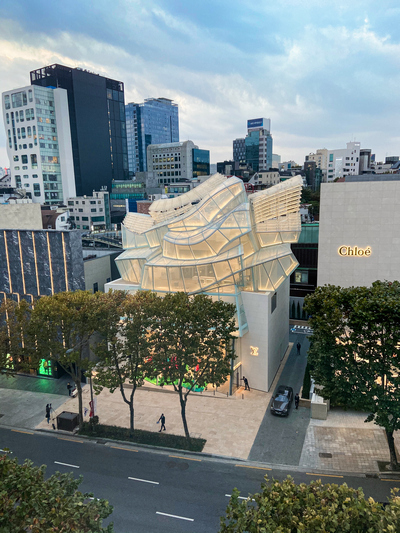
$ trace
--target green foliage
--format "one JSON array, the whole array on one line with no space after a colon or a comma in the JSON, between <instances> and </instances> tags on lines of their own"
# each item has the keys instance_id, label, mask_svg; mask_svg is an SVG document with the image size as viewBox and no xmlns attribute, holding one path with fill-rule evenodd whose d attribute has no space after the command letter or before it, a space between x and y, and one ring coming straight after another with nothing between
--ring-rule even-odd
<instances>
[{"instance_id":1,"label":"green foliage","mask_svg":"<svg viewBox=\"0 0 400 533\"><path fill-rule=\"evenodd\" d=\"M159 313L152 329L151 340L153 348L152 362L166 384L173 384L174 389L179 395L182 420L186 437L190 439L186 418L186 404L189 393L195 388L201 388L207 384L217 386L225 382L231 371L231 359L235 357L232 352L231 337L236 330L234 317L236 310L235 306L221 301L214 301L208 296L202 294L193 296L184 293L166 294L159 308Z\"/></svg>"},{"instance_id":2,"label":"green foliage","mask_svg":"<svg viewBox=\"0 0 400 533\"><path fill-rule=\"evenodd\" d=\"M81 425L83 419L82 394L81 383L82 371L90 370L93 364L90 358L90 341L96 330L95 302L96 296L87 291L76 291L74 292L62 292L49 296L44 296L37 301L32 311L25 343L25 350L29 355L32 361L38 366L41 358L51 359L56 362L71 376L77 387L79 404L79 416Z\"/></svg>"},{"instance_id":3,"label":"green foliage","mask_svg":"<svg viewBox=\"0 0 400 533\"><path fill-rule=\"evenodd\" d=\"M30 310L27 303L24 299L18 304L12 300L8 299L4 299L0 306L0 368L3 374L7 376L12 376L19 370L29 370L29 361L23 355L24 337L30 314Z\"/></svg>"},{"instance_id":4,"label":"green foliage","mask_svg":"<svg viewBox=\"0 0 400 533\"><path fill-rule=\"evenodd\" d=\"M138 292L134 295L127 294L121 291L110 292L106 294L100 294L97 299L97 330L102 339L93 350L98 358L94 380L94 387L97 394L106 386L112 393L118 388L124 401L130 408L130 427L132 432L134 428L134 395L137 388L142 386L146 378L152 378L156 376L154 366L151 361L152 349L149 333L153 327L158 315L158 310L161 304L161 298L150 292ZM129 384L129 390L125 385Z\"/></svg>"},{"instance_id":5,"label":"green foliage","mask_svg":"<svg viewBox=\"0 0 400 533\"><path fill-rule=\"evenodd\" d=\"M284 481L270 481L266 477L260 493L252 495L246 500L239 500L239 491L234 489L225 517L221 519L220 533L312 533L368 532L372 533L397 531L400 518L400 499L392 491L392 498L385 510L371 498L365 499L362 489L355 490L346 485L322 484L320 480L305 484L296 485L289 475Z\"/></svg>"},{"instance_id":6,"label":"green foliage","mask_svg":"<svg viewBox=\"0 0 400 533\"><path fill-rule=\"evenodd\" d=\"M164 432L161 433L142 430L135 430L132 432L127 428L99 424L92 428L89 422L84 422L79 434L100 438L112 439L132 442L138 444L144 444L153 446L164 447L200 452L203 450L206 440L198 438L193 438L188 441L185 437Z\"/></svg>"},{"instance_id":7,"label":"green foliage","mask_svg":"<svg viewBox=\"0 0 400 533\"><path fill-rule=\"evenodd\" d=\"M393 442L393 432L400 428L400 283L375 281L371 287L359 287L343 288L330 285L317 288L314 294L306 298L306 312L311 315L310 324L314 331L310 339L309 361L313 366L313 377L318 384L323 386L324 397L330 398L333 403L363 410L370 413L366 421L372 421L385 429L388 438L392 466L398 464Z\"/></svg>"},{"instance_id":8,"label":"green foliage","mask_svg":"<svg viewBox=\"0 0 400 533\"><path fill-rule=\"evenodd\" d=\"M17 459L11 459L8 454L0 456L0 533L18 533L22 532L41 533L68 533L72 532L83 533L113 533L113 526L103 527L101 522L112 513L112 508L106 500L88 500L93 494L83 494L77 490L83 478L74 479L72 474L55 474L45 480L45 466L37 467L30 461L26 461L23 465L19 464Z\"/></svg>"}]
</instances>

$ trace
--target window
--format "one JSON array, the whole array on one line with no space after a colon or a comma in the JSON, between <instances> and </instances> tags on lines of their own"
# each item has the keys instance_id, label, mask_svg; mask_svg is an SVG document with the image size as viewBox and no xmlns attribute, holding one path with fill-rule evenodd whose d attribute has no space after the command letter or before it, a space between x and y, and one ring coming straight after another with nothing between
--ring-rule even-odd
<instances>
[{"instance_id":1,"label":"window","mask_svg":"<svg viewBox=\"0 0 400 533\"><path fill-rule=\"evenodd\" d=\"M9 117L9 113L6 113L6 119L8 125L10 122Z\"/></svg>"},{"instance_id":2,"label":"window","mask_svg":"<svg viewBox=\"0 0 400 533\"><path fill-rule=\"evenodd\" d=\"M308 283L308 271L303 271L299 270L295 272L295 283Z\"/></svg>"},{"instance_id":3,"label":"window","mask_svg":"<svg viewBox=\"0 0 400 533\"><path fill-rule=\"evenodd\" d=\"M74 202L72 201L68 201L68 205L74 205Z\"/></svg>"},{"instance_id":4,"label":"window","mask_svg":"<svg viewBox=\"0 0 400 533\"><path fill-rule=\"evenodd\" d=\"M32 169L37 169L37 156L36 154L32 154L30 155L31 165Z\"/></svg>"},{"instance_id":5,"label":"window","mask_svg":"<svg viewBox=\"0 0 400 533\"><path fill-rule=\"evenodd\" d=\"M79 221L80 219L80 217L78 216L76 216L76 220Z\"/></svg>"},{"instance_id":6,"label":"window","mask_svg":"<svg viewBox=\"0 0 400 533\"><path fill-rule=\"evenodd\" d=\"M28 162L28 156L26 155L22 155L21 158L22 164L27 164Z\"/></svg>"},{"instance_id":7,"label":"window","mask_svg":"<svg viewBox=\"0 0 400 533\"><path fill-rule=\"evenodd\" d=\"M12 105L13 108L22 107L23 105L27 105L27 95L25 91L19 91L21 92L14 93L11 95Z\"/></svg>"},{"instance_id":8,"label":"window","mask_svg":"<svg viewBox=\"0 0 400 533\"><path fill-rule=\"evenodd\" d=\"M333 162L333 154L329 154L329 162Z\"/></svg>"},{"instance_id":9,"label":"window","mask_svg":"<svg viewBox=\"0 0 400 533\"><path fill-rule=\"evenodd\" d=\"M275 294L271 297L271 314L273 313L277 306L277 293L273 293Z\"/></svg>"},{"instance_id":10,"label":"window","mask_svg":"<svg viewBox=\"0 0 400 533\"><path fill-rule=\"evenodd\" d=\"M10 109L10 97L9 95L5 95L4 99L5 105L5 109Z\"/></svg>"},{"instance_id":11,"label":"window","mask_svg":"<svg viewBox=\"0 0 400 533\"><path fill-rule=\"evenodd\" d=\"M19 160L19 156L18 155L14 155L13 157L13 161L16 162L20 161Z\"/></svg>"},{"instance_id":12,"label":"window","mask_svg":"<svg viewBox=\"0 0 400 533\"><path fill-rule=\"evenodd\" d=\"M79 207L78 212L83 212L83 210L84 209L80 208Z\"/></svg>"},{"instance_id":13,"label":"window","mask_svg":"<svg viewBox=\"0 0 400 533\"><path fill-rule=\"evenodd\" d=\"M90 205L91 203L92 205L97 203L95 202L97 201L90 201Z\"/></svg>"},{"instance_id":14,"label":"window","mask_svg":"<svg viewBox=\"0 0 400 533\"><path fill-rule=\"evenodd\" d=\"M34 196L38 197L41 196L40 188L40 184L35 184L37 183L33 184L34 192Z\"/></svg>"},{"instance_id":15,"label":"window","mask_svg":"<svg viewBox=\"0 0 400 533\"><path fill-rule=\"evenodd\" d=\"M82 220L83 221L88 221L89 220L88 217L84 217L83 215Z\"/></svg>"},{"instance_id":16,"label":"window","mask_svg":"<svg viewBox=\"0 0 400 533\"><path fill-rule=\"evenodd\" d=\"M89 226L88 225L84 225L83 224L82 229L87 230L89 230Z\"/></svg>"},{"instance_id":17,"label":"window","mask_svg":"<svg viewBox=\"0 0 400 533\"><path fill-rule=\"evenodd\" d=\"M32 177L33 179L37 179L38 177L38 175L37 174L33 174Z\"/></svg>"},{"instance_id":18,"label":"window","mask_svg":"<svg viewBox=\"0 0 400 533\"><path fill-rule=\"evenodd\" d=\"M92 208L91 211L91 212L95 212L93 213L97 212L96 208Z\"/></svg>"},{"instance_id":19,"label":"window","mask_svg":"<svg viewBox=\"0 0 400 533\"><path fill-rule=\"evenodd\" d=\"M93 293L99 292L98 291L98 284L97 282L93 284Z\"/></svg>"}]
</instances>

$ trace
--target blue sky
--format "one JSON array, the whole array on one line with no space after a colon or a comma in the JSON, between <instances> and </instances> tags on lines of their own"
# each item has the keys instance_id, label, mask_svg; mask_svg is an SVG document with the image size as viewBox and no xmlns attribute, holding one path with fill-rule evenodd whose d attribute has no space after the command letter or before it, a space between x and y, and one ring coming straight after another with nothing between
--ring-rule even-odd
<instances>
[{"instance_id":1,"label":"blue sky","mask_svg":"<svg viewBox=\"0 0 400 533\"><path fill-rule=\"evenodd\" d=\"M305 155L319 148L342 148L349 140L361 141L361 147L370 148L380 161L387 155L400 155L400 5L397 1L273 0L255 1L219 0L188 1L172 0L100 0L36 1L4 0L0 3L0 92L29 84L29 71L51 63L79 66L124 82L126 102L140 102L149 97L169 97L179 104L181 140L191 139L202 148L211 150L211 162L232 158L232 139L245 136L247 119L261 117L271 118L274 149L285 160L292 159L302 164ZM0 130L0 166L8 166L3 126Z\"/></svg>"}]
</instances>

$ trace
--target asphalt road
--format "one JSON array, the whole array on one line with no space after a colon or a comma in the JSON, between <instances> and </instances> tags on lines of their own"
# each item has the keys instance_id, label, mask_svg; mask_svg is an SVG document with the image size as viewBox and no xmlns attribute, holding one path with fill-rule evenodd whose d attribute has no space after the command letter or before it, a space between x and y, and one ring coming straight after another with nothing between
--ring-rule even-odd
<instances>
[{"instance_id":1,"label":"asphalt road","mask_svg":"<svg viewBox=\"0 0 400 533\"><path fill-rule=\"evenodd\" d=\"M310 419L310 409L302 408L295 410L293 401L288 417L279 417L271 414L270 409L271 401L266 411L249 455L248 460L285 465L299 465L303 445ZM292 386L294 394L299 391L302 385L307 361L306 355L309 347L307 335L290 333L290 341L294 344L283 369L276 388L280 385ZM297 342L301 343L301 354L297 355Z\"/></svg>"},{"instance_id":2,"label":"asphalt road","mask_svg":"<svg viewBox=\"0 0 400 533\"><path fill-rule=\"evenodd\" d=\"M224 515L233 488L237 486L243 497L258 491L265 475L279 479L291 474L296 482L308 482L320 478L325 482L345 483L356 488L362 487L366 495L380 501L386 501L391 487L400 485L396 482L347 476L343 477L292 471L288 466L287 470L276 468L270 469L227 460L211 459L199 456L184 456L177 452L156 451L115 444L102 444L68 436L0 428L0 449L9 448L20 461L29 457L36 465L47 464L47 474L72 471L76 475L83 475L82 492L93 492L95 497L108 499L115 509L111 517L117 533L153 533L164 532L217 533L219 529L219 518Z\"/></svg>"}]
</instances>

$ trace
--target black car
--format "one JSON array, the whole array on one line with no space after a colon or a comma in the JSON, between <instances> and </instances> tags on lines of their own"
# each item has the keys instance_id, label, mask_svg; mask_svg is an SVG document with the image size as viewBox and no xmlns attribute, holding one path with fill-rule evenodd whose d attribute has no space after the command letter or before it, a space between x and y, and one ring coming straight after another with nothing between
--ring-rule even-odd
<instances>
[{"instance_id":1,"label":"black car","mask_svg":"<svg viewBox=\"0 0 400 533\"><path fill-rule=\"evenodd\" d=\"M271 413L276 415L283 416L288 416L290 407L293 400L293 388L283 385L279 386L275 395L272 400L271 407Z\"/></svg>"}]
</instances>

